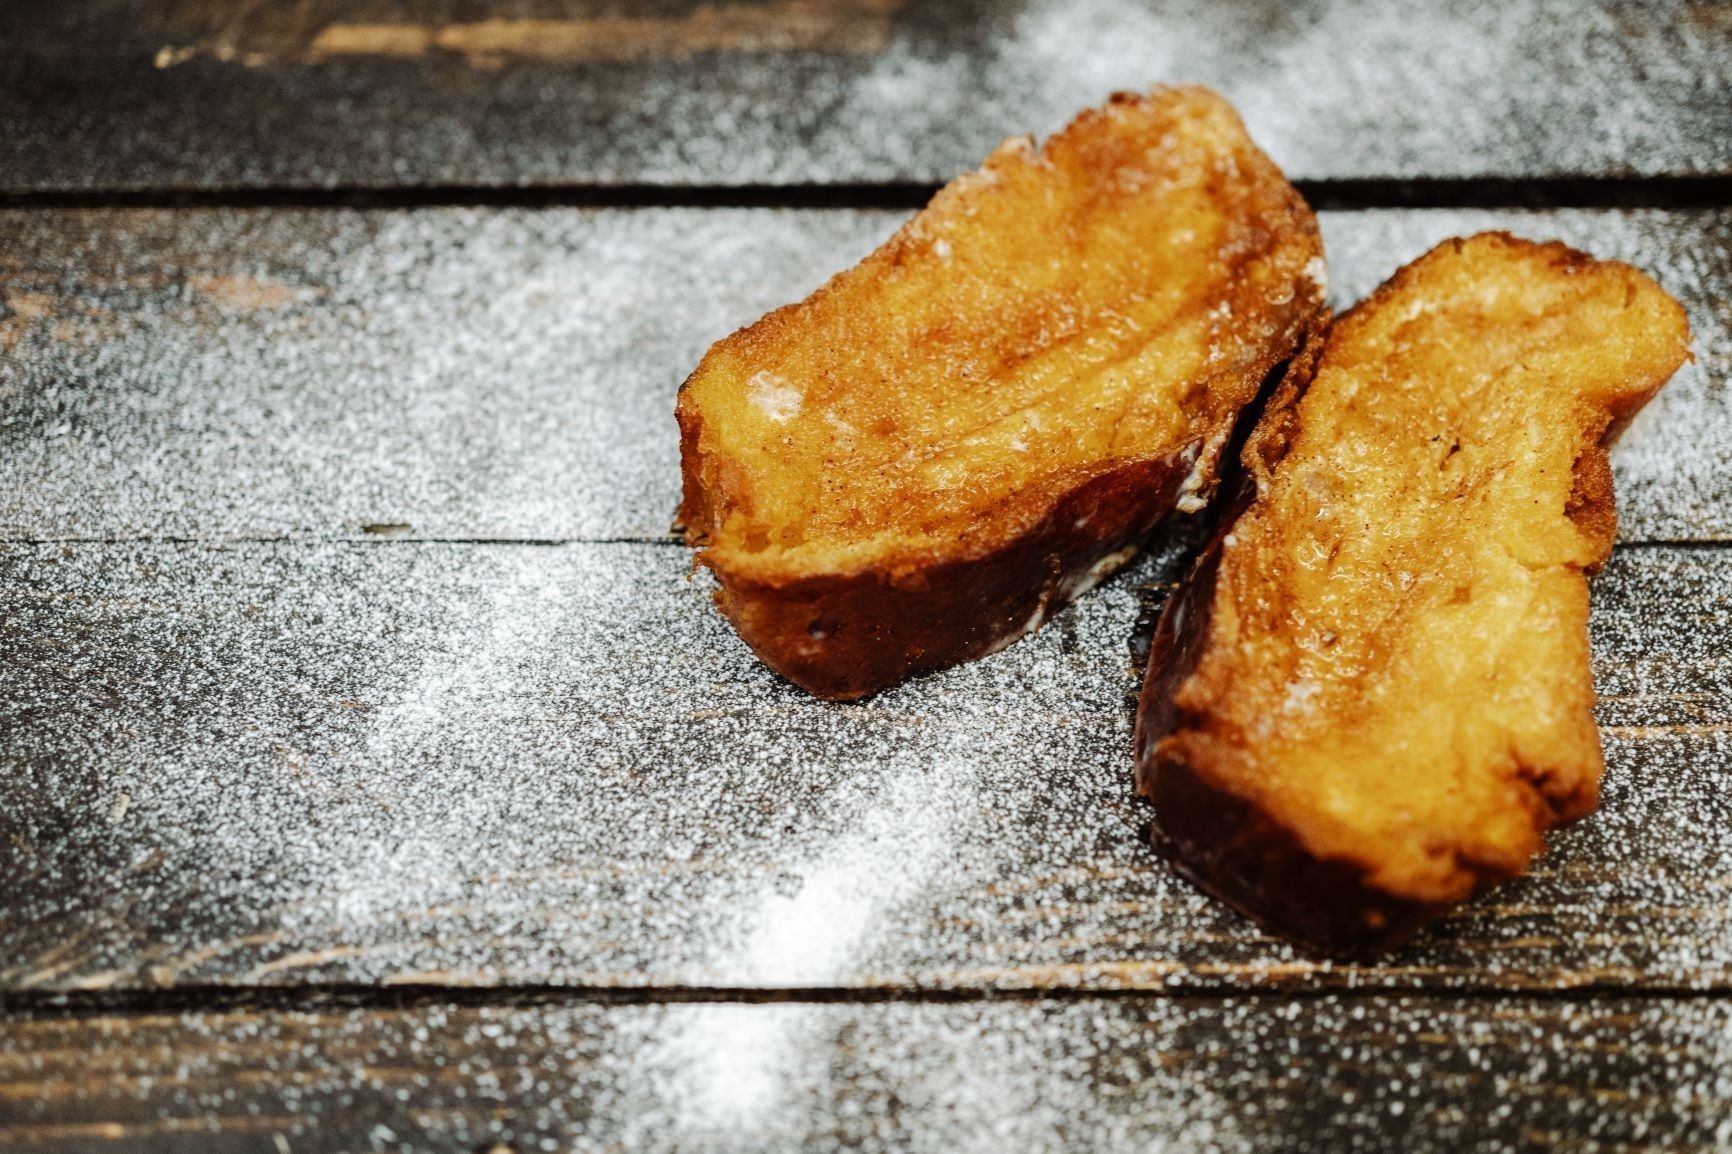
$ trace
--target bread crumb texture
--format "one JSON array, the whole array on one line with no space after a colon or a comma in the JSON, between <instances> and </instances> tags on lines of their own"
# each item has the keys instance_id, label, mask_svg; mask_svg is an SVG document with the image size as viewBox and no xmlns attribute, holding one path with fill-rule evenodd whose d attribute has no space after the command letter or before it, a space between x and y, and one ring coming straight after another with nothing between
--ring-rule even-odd
<instances>
[{"instance_id":1,"label":"bread crumb texture","mask_svg":"<svg viewBox=\"0 0 1732 1154\"><path fill-rule=\"evenodd\" d=\"M1165 458L1208 438L1251 399L1263 374L1292 352L1324 300L1314 270L1322 252L1315 218L1222 99L1202 89L1162 89L1148 95L1124 95L1082 115L1041 149L1023 137L1001 144L979 170L957 179L879 250L799 304L780 309L715 345L683 388L678 405L686 486L681 519L717 574L764 581L912 566L990 553L1038 524L1065 496L1118 467Z\"/></svg>"},{"instance_id":2,"label":"bread crumb texture","mask_svg":"<svg viewBox=\"0 0 1732 1154\"><path fill-rule=\"evenodd\" d=\"M1550 826L1594 808L1602 769L1587 642L1588 574L1605 562L1616 534L1606 445L1688 356L1684 311L1641 271L1564 248L1490 233L1446 242L1401 271L1299 360L1244 453L1257 495L1225 539L1202 658L1175 696L1182 723L1160 743L1161 756L1178 757L1294 834L1313 856L1358 864L1372 887L1427 903L1461 899L1485 882L1521 871Z\"/></svg>"}]
</instances>

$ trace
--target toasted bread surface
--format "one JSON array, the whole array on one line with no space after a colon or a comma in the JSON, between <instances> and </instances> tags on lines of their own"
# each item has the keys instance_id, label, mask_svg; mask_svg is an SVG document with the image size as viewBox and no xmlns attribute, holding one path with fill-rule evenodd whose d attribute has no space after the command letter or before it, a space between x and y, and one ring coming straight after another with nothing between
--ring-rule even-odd
<instances>
[{"instance_id":1,"label":"toasted bread surface","mask_svg":"<svg viewBox=\"0 0 1732 1154\"><path fill-rule=\"evenodd\" d=\"M1441 244L1340 319L1294 363L1245 446L1240 499L1182 591L1163 612L1138 715L1138 788L1156 803L1156 839L1191 877L1265 921L1328 950L1385 946L1443 907L1523 869L1550 827L1594 808L1602 766L1589 664L1587 576L1606 559L1616 533L1607 445L1687 357L1688 327L1681 307L1637 269L1497 233Z\"/></svg>"},{"instance_id":2,"label":"toasted bread surface","mask_svg":"<svg viewBox=\"0 0 1732 1154\"><path fill-rule=\"evenodd\" d=\"M680 392L684 527L721 584L719 603L763 660L823 696L856 697L915 673L979 655L1012 640L1114 564L1175 503L1194 510L1208 497L1226 432L1270 370L1292 355L1324 307L1321 244L1314 217L1221 99L1199 88L1117 96L1037 149L1026 139L1007 141L975 172L958 179L880 249L799 304L781 309L713 346Z\"/></svg>"}]
</instances>

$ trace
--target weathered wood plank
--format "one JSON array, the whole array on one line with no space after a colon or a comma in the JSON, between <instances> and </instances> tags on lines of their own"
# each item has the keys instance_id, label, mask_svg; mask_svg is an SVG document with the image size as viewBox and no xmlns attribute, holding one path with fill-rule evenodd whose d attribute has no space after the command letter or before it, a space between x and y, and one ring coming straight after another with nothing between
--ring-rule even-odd
<instances>
[{"instance_id":1,"label":"weathered wood plank","mask_svg":"<svg viewBox=\"0 0 1732 1154\"><path fill-rule=\"evenodd\" d=\"M1732 1140L1732 1005L1723 1000L1348 999L1203 1001L1143 997L1106 1000L867 1005L759 1004L432 1006L368 1010L0 1020L0 1148L182 1154L252 1151L324 1154L368 1149L418 1152L664 1150L1050 1151L1457 1150L1712 1150Z\"/></svg>"},{"instance_id":2,"label":"weathered wood plank","mask_svg":"<svg viewBox=\"0 0 1732 1154\"><path fill-rule=\"evenodd\" d=\"M1175 576L1183 549L1175 545L1004 653L850 706L820 704L765 672L713 611L679 547L645 544L530 546L403 543L12 545L0 550L0 855L0 988L44 990L190 984L429 983L721 987L1163 988L1260 985L1732 987L1732 551L1720 547L1623 549L1598 581L1593 628L1610 769L1602 812L1558 836L1532 876L1496 890L1379 967L1326 966L1301 958L1169 876L1140 840L1147 813L1130 792L1131 641L1154 586Z\"/></svg>"},{"instance_id":3,"label":"weathered wood plank","mask_svg":"<svg viewBox=\"0 0 1732 1154\"><path fill-rule=\"evenodd\" d=\"M600 539L664 535L677 499L677 437L671 413L676 387L710 341L775 305L800 297L891 232L902 213L687 209L631 211L114 211L0 212L0 537L24 539L148 537L359 536L371 528L423 537ZM1691 309L1698 355L1641 418L1614 457L1625 539L1732 540L1732 211L1671 212L1379 212L1324 214L1337 304L1347 304L1443 236L1497 226L1569 242L1646 266Z\"/></svg>"},{"instance_id":4,"label":"weathered wood plank","mask_svg":"<svg viewBox=\"0 0 1732 1154\"><path fill-rule=\"evenodd\" d=\"M66 0L0 8L0 91L9 130L0 133L0 188L17 190L543 184L801 184L948 180L1009 134L1050 131L1115 88L1191 79L1216 85L1241 107L1256 135L1293 176L1307 179L1732 173L1732 9L1714 0L1522 0L1394 6L1371 0L1124 5L1105 0L981 0L932 6L893 0L660 0L623 6L598 0L311 0L265 4L212 0Z\"/></svg>"}]
</instances>

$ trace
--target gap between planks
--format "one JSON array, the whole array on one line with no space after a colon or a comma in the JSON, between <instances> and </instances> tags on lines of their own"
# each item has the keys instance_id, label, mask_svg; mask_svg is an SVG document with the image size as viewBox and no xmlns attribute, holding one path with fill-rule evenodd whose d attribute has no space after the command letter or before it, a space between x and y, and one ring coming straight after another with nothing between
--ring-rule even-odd
<instances>
[{"instance_id":1,"label":"gap between planks","mask_svg":"<svg viewBox=\"0 0 1732 1154\"><path fill-rule=\"evenodd\" d=\"M941 186L929 182L704 185L604 184L344 186L292 186L190 190L152 187L103 190L0 190L0 208L341 208L390 210L420 208L661 208L918 209L926 204ZM1500 178L1387 178L1297 181L1296 185L1316 211L1343 211L1375 209L1674 209L1732 207L1732 176L1703 176Z\"/></svg>"},{"instance_id":2,"label":"gap between planks","mask_svg":"<svg viewBox=\"0 0 1732 1154\"><path fill-rule=\"evenodd\" d=\"M1165 988L909 987L748 987L657 985L630 987L539 985L475 986L421 982L379 985L344 983L274 987L195 985L158 989L63 991L0 991L0 1015L57 1018L96 1016L146 1016L187 1013L282 1013L403 1010L433 1006L521 1008L597 1005L729 1004L738 1005L838 1005L1110 1002L1142 1000L1214 1005L1261 1001L1279 1003L1327 1001L1377 1002L1394 1000L1443 1004L1517 999L1558 1003L1590 1003L1616 999L1651 1001L1732 1001L1732 988L1679 986L1633 987L1613 983L1549 988L1487 984L1437 989L1394 989L1383 986L1321 988L1232 988L1177 984Z\"/></svg>"}]
</instances>

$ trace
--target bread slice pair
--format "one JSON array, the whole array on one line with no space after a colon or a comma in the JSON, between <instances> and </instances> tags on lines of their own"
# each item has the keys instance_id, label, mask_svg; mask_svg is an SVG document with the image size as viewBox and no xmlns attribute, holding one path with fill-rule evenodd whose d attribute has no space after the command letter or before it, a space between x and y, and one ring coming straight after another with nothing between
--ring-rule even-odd
<instances>
[{"instance_id":1,"label":"bread slice pair","mask_svg":"<svg viewBox=\"0 0 1732 1154\"><path fill-rule=\"evenodd\" d=\"M1679 307L1636 270L1501 235L1447 243L1330 327L1316 218L1221 99L1199 88L1116 97L1037 149L1025 139L1004 144L856 268L714 346L680 392L685 532L718 580L717 603L763 662L819 697L850 700L1005 646L1124 562L1165 516L1204 508L1235 424L1277 368L1292 362L1249 440L1224 526L1161 619L1137 718L1138 787L1155 805L1155 843L1197 882L1273 926L1329 951L1378 949L1444 906L1522 868L1550 825L1591 808L1601 765L1587 659L1585 575L1605 560L1614 530L1606 444L1683 359L1687 333Z\"/></svg>"}]
</instances>

